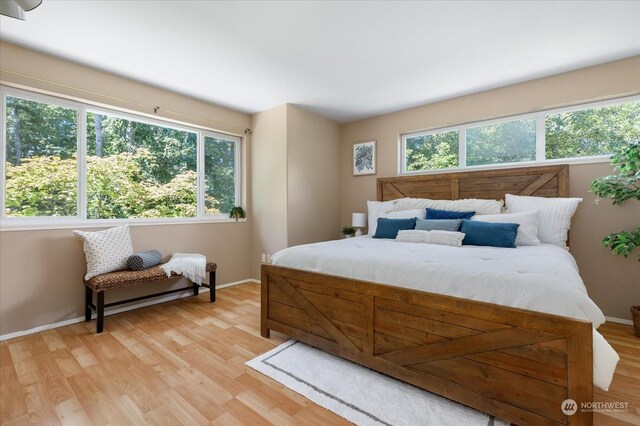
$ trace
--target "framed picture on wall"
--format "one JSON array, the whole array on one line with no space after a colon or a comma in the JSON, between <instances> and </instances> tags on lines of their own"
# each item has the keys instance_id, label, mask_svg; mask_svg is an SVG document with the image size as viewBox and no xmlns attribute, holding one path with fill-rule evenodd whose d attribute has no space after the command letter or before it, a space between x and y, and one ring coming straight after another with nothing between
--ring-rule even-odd
<instances>
[{"instance_id":1,"label":"framed picture on wall","mask_svg":"<svg viewBox=\"0 0 640 426\"><path fill-rule=\"evenodd\" d=\"M353 146L353 158L352 162L353 166L353 175L355 176L376 174L376 140L372 141L356 143Z\"/></svg>"}]
</instances>

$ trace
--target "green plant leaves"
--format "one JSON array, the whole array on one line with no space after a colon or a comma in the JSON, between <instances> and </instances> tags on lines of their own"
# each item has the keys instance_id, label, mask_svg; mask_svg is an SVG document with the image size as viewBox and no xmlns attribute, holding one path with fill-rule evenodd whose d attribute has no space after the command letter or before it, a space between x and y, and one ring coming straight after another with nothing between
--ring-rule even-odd
<instances>
[{"instance_id":1,"label":"green plant leaves","mask_svg":"<svg viewBox=\"0 0 640 426\"><path fill-rule=\"evenodd\" d=\"M611 198L614 205L622 205L626 200L633 199L640 201L640 140L626 145L613 154L612 163L618 173L614 175L602 177L593 181L591 185L591 191L600 199ZM624 231L607 235L600 243L604 246L610 248L613 254L625 257L630 256L636 247L640 247L640 226L634 231Z\"/></svg>"},{"instance_id":2,"label":"green plant leaves","mask_svg":"<svg viewBox=\"0 0 640 426\"><path fill-rule=\"evenodd\" d=\"M624 231L607 235L601 242L602 245L611 249L612 253L618 255L625 257L630 256L635 248L640 246L640 226L634 231ZM640 263L640 254L638 260Z\"/></svg>"}]
</instances>

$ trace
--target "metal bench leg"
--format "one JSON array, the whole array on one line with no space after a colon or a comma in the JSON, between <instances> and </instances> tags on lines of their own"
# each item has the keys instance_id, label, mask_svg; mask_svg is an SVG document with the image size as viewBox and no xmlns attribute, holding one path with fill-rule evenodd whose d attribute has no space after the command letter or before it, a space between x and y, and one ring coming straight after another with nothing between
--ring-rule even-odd
<instances>
[{"instance_id":1,"label":"metal bench leg","mask_svg":"<svg viewBox=\"0 0 640 426\"><path fill-rule=\"evenodd\" d=\"M215 302L216 298L216 271L211 271L210 274L209 278L210 294L210 303Z\"/></svg>"},{"instance_id":2,"label":"metal bench leg","mask_svg":"<svg viewBox=\"0 0 640 426\"><path fill-rule=\"evenodd\" d=\"M98 291L97 294L97 333L102 333L104 328L104 291Z\"/></svg>"},{"instance_id":3,"label":"metal bench leg","mask_svg":"<svg viewBox=\"0 0 640 426\"><path fill-rule=\"evenodd\" d=\"M90 287L86 286L85 287L85 321L90 321L91 319L92 314L92 310L90 306L92 304L93 296L93 291Z\"/></svg>"}]
</instances>

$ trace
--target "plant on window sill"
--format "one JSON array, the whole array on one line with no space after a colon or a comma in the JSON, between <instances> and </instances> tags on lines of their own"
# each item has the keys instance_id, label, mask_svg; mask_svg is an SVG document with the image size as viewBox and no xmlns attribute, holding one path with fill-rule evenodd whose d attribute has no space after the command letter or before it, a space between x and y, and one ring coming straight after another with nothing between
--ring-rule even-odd
<instances>
[{"instance_id":1,"label":"plant on window sill","mask_svg":"<svg viewBox=\"0 0 640 426\"><path fill-rule=\"evenodd\" d=\"M597 197L596 201L608 198L612 199L614 205L621 205L630 198L640 201L640 141L635 141L623 147L612 156L612 163L615 167L617 174L598 178L591 183L591 190ZM602 245L611 249L612 253L626 258L631 255L636 247L640 247L640 226L634 231L623 231L607 235L601 242ZM640 255L637 260L640 261Z\"/></svg>"},{"instance_id":2,"label":"plant on window sill","mask_svg":"<svg viewBox=\"0 0 640 426\"><path fill-rule=\"evenodd\" d=\"M238 206L235 206L231 209L229 217L231 218L235 218L236 222L237 220L246 218L246 213L242 207Z\"/></svg>"}]
</instances>

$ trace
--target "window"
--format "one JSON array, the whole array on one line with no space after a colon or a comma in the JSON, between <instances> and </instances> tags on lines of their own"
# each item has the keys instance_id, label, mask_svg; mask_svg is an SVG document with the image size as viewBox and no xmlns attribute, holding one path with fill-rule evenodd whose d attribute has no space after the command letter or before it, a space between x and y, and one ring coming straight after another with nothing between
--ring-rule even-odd
<instances>
[{"instance_id":1,"label":"window","mask_svg":"<svg viewBox=\"0 0 640 426\"><path fill-rule=\"evenodd\" d=\"M457 167L459 163L458 139L459 139L458 131L443 132L430 134L414 135L405 139L406 166L406 171L420 171L436 169L444 169Z\"/></svg>"},{"instance_id":2,"label":"window","mask_svg":"<svg viewBox=\"0 0 640 426\"><path fill-rule=\"evenodd\" d=\"M524 119L497 124L493 124L466 129L466 158L468 166L532 161L536 160L536 126L535 119Z\"/></svg>"},{"instance_id":3,"label":"window","mask_svg":"<svg viewBox=\"0 0 640 426\"><path fill-rule=\"evenodd\" d=\"M44 216L76 216L78 211L77 199L78 185L77 138L78 110L59 105L10 96L5 98L6 148L5 175L5 213L7 217Z\"/></svg>"},{"instance_id":4,"label":"window","mask_svg":"<svg viewBox=\"0 0 640 426\"><path fill-rule=\"evenodd\" d=\"M239 141L224 135L209 135L204 137L205 145L205 169L204 173L205 181L205 212L208 214L228 214L234 206L238 188L235 170L236 170L239 144Z\"/></svg>"},{"instance_id":5,"label":"window","mask_svg":"<svg viewBox=\"0 0 640 426\"><path fill-rule=\"evenodd\" d=\"M601 107L546 115L545 120L545 137L546 141L545 154L547 159L552 159L606 155L611 154L624 143L640 139L640 101L639 101Z\"/></svg>"},{"instance_id":6,"label":"window","mask_svg":"<svg viewBox=\"0 0 640 426\"><path fill-rule=\"evenodd\" d=\"M103 219L185 217L194 217L197 213L197 133L134 121L96 112L87 112L87 219Z\"/></svg>"},{"instance_id":7,"label":"window","mask_svg":"<svg viewBox=\"0 0 640 426\"><path fill-rule=\"evenodd\" d=\"M25 91L2 88L2 145L0 151L0 175L4 187L0 199L2 224L48 223L68 223L79 220L130 219L203 219L218 216L227 218L232 207L240 204L240 178L241 138L104 109L97 109L85 104L30 93Z\"/></svg>"},{"instance_id":8,"label":"window","mask_svg":"<svg viewBox=\"0 0 640 426\"><path fill-rule=\"evenodd\" d=\"M433 170L552 160L564 160L585 157L608 156L625 143L640 139L640 98L633 98L602 102L589 105L534 113L512 118L460 125L447 129L403 135L401 147L401 173L412 173Z\"/></svg>"}]
</instances>

